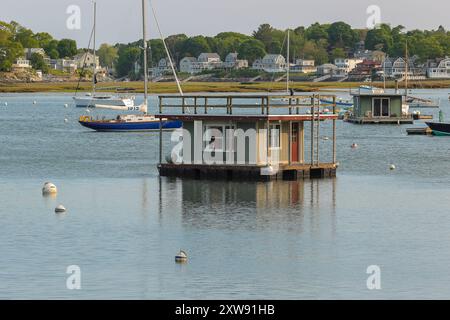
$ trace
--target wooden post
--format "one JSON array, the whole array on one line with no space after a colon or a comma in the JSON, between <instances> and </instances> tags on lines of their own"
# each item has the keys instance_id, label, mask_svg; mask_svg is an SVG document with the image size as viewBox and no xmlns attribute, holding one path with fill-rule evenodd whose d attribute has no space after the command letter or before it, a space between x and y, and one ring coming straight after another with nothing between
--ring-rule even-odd
<instances>
[{"instance_id":1,"label":"wooden post","mask_svg":"<svg viewBox=\"0 0 450 320\"><path fill-rule=\"evenodd\" d=\"M296 113L299 114L299 100L297 97L296 101L296 105L297 105L296 109Z\"/></svg>"},{"instance_id":2,"label":"wooden post","mask_svg":"<svg viewBox=\"0 0 450 320\"><path fill-rule=\"evenodd\" d=\"M332 151L333 157L333 164L337 163L336 162L336 119L333 119L333 153ZM335 115L336 109L336 96L334 96L333 99L333 115Z\"/></svg>"},{"instance_id":3,"label":"wooden post","mask_svg":"<svg viewBox=\"0 0 450 320\"><path fill-rule=\"evenodd\" d=\"M159 121L159 163L161 166L162 162L162 118L160 118Z\"/></svg>"},{"instance_id":4,"label":"wooden post","mask_svg":"<svg viewBox=\"0 0 450 320\"><path fill-rule=\"evenodd\" d=\"M185 114L185 97L182 97L182 113Z\"/></svg>"},{"instance_id":5,"label":"wooden post","mask_svg":"<svg viewBox=\"0 0 450 320\"><path fill-rule=\"evenodd\" d=\"M310 136L311 142L311 146L310 144L311 152L311 165L315 164L314 163L314 112L315 112L314 108L315 102L315 98L314 100L315 95L313 95L313 97L311 99L311 138Z\"/></svg>"},{"instance_id":6,"label":"wooden post","mask_svg":"<svg viewBox=\"0 0 450 320\"><path fill-rule=\"evenodd\" d=\"M269 164L269 158L270 140L270 123L268 117L266 123L267 127L267 131L266 144L266 162L268 166Z\"/></svg>"},{"instance_id":7,"label":"wooden post","mask_svg":"<svg viewBox=\"0 0 450 320\"><path fill-rule=\"evenodd\" d=\"M269 109L269 99L271 98L267 97L266 102L266 114L269 115L270 114Z\"/></svg>"},{"instance_id":8,"label":"wooden post","mask_svg":"<svg viewBox=\"0 0 450 320\"><path fill-rule=\"evenodd\" d=\"M289 98L289 113L291 116L292 112L292 98Z\"/></svg>"},{"instance_id":9,"label":"wooden post","mask_svg":"<svg viewBox=\"0 0 450 320\"><path fill-rule=\"evenodd\" d=\"M288 142L288 164L291 165L292 151L292 121L289 121L289 125ZM298 139L298 137L296 138ZM297 141L298 144L298 140Z\"/></svg>"},{"instance_id":10,"label":"wooden post","mask_svg":"<svg viewBox=\"0 0 450 320\"><path fill-rule=\"evenodd\" d=\"M320 95L318 95L317 98L318 102L317 107L317 124L316 141L316 164L319 165L319 156L320 134Z\"/></svg>"},{"instance_id":11,"label":"wooden post","mask_svg":"<svg viewBox=\"0 0 450 320\"><path fill-rule=\"evenodd\" d=\"M194 114L197 114L197 97L194 97Z\"/></svg>"},{"instance_id":12,"label":"wooden post","mask_svg":"<svg viewBox=\"0 0 450 320\"><path fill-rule=\"evenodd\" d=\"M207 113L208 99L209 98L205 97L205 103L204 107L205 109L204 110L206 115Z\"/></svg>"},{"instance_id":13,"label":"wooden post","mask_svg":"<svg viewBox=\"0 0 450 320\"><path fill-rule=\"evenodd\" d=\"M160 97L159 98L159 112L161 115L162 111L162 99L164 98Z\"/></svg>"}]
</instances>

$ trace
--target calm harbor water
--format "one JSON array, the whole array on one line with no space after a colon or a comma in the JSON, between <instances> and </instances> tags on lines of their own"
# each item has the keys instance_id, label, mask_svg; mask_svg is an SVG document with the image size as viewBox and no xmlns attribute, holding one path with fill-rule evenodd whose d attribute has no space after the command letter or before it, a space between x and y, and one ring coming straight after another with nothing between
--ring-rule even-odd
<instances>
[{"instance_id":1,"label":"calm harbor water","mask_svg":"<svg viewBox=\"0 0 450 320\"><path fill-rule=\"evenodd\" d=\"M84 110L63 106L71 101L71 96L64 94L2 94L0 98L0 298L75 299L97 298L116 299L257 299L261 298L314 299L448 298L450 294L450 163L449 159L450 139L444 137L406 136L406 126L387 125L361 126L338 122L338 158L340 165L337 179L290 182L255 183L201 181L159 178L156 166L158 155L158 133L95 133L79 126L77 120ZM441 108L450 119L449 90L415 90L413 94L425 97L441 98ZM370 264L381 267L381 290L368 291L366 269ZM81 290L68 290L66 268L77 264L81 269ZM59 187L57 198L43 198L40 189L45 181L52 181ZM184 265L174 264L174 256L181 248L189 253L189 262ZM69 209L66 215L54 215L54 209L60 202ZM326 160L331 140L323 140L321 148ZM113 116L115 112L93 111L92 114ZM423 109L421 113L437 115L437 109ZM330 123L324 125L322 135L330 135ZM170 133L165 133L165 149L169 150ZM389 164L396 164L397 170L389 171ZM350 149L351 143L357 143L360 148ZM425 126L421 121L414 126Z\"/></svg>"}]
</instances>

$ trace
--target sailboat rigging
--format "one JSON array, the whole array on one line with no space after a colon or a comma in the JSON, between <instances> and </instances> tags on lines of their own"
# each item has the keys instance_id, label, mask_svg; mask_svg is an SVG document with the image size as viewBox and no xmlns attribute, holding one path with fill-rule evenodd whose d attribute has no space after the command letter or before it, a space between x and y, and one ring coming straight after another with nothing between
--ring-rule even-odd
<instances>
[{"instance_id":1,"label":"sailboat rigging","mask_svg":"<svg viewBox=\"0 0 450 320\"><path fill-rule=\"evenodd\" d=\"M80 117L79 122L82 126L98 131L124 132L129 131L151 131L161 129L168 130L180 128L183 124L179 121L170 121L166 119L159 119L152 115L148 114L148 70L147 53L148 49L147 32L147 0L142 0L143 41L144 71L144 102L138 107L143 114L118 115L115 119L103 120L95 120L88 116L84 116ZM102 105L97 105L97 107L118 110L122 110L122 109L114 107Z\"/></svg>"},{"instance_id":2,"label":"sailboat rigging","mask_svg":"<svg viewBox=\"0 0 450 320\"><path fill-rule=\"evenodd\" d=\"M90 107L94 107L98 104L116 106L123 106L127 108L131 108L134 107L134 97L127 96L101 95L97 94L97 70L98 68L96 50L96 36L97 18L96 20L97 12L97 6L96 1L93 1L93 17L94 19L92 35L93 43L92 56L93 54L93 64L92 87L92 93L89 93L84 96L74 96L73 99L76 107L82 107L86 108ZM85 58L83 64L83 71L86 62L87 54L86 52ZM81 80L81 74L80 77Z\"/></svg>"}]
</instances>

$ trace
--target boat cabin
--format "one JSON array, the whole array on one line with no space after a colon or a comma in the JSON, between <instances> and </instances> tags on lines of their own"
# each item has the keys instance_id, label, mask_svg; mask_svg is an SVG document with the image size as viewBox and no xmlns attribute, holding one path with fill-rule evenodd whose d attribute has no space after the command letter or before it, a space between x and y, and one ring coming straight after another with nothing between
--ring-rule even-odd
<instances>
[{"instance_id":1,"label":"boat cabin","mask_svg":"<svg viewBox=\"0 0 450 320\"><path fill-rule=\"evenodd\" d=\"M409 108L405 102L405 95L397 92L393 93L387 93L383 91L365 92L360 90L356 93L352 93L354 103L353 114L346 120L349 122L361 124L371 123L390 124L409 124L413 123L413 117L409 112Z\"/></svg>"},{"instance_id":2,"label":"boat cabin","mask_svg":"<svg viewBox=\"0 0 450 320\"><path fill-rule=\"evenodd\" d=\"M263 180L334 176L336 172L336 99L332 96L333 103L323 104L320 95L306 96L245 96L159 96L159 114L154 115L162 121L178 120L182 122L182 129L172 134L171 139L176 144L169 153L163 150L163 130L160 131L160 162L158 167L161 176L187 176L197 178L218 178ZM327 144L329 159L322 162L319 156L323 144ZM327 127L333 138L324 139L320 135L320 127ZM310 140L305 145L305 136Z\"/></svg>"}]
</instances>

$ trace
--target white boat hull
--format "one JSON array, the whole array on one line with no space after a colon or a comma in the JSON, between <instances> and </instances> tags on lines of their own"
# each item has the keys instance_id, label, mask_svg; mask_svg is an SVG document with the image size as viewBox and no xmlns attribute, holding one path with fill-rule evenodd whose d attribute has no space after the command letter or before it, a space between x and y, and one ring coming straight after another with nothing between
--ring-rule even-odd
<instances>
[{"instance_id":1,"label":"white boat hull","mask_svg":"<svg viewBox=\"0 0 450 320\"><path fill-rule=\"evenodd\" d=\"M134 100L130 98L119 98L115 97L107 98L103 98L91 97L87 96L85 97L73 97L76 107L86 107L84 108L90 107L95 108L95 105L104 105L117 106L130 107L134 107Z\"/></svg>"}]
</instances>

